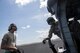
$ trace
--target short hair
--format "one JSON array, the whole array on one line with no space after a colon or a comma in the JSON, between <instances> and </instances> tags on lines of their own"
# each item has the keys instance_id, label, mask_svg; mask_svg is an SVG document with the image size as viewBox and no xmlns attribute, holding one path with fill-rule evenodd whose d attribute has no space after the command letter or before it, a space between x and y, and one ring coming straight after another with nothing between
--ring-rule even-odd
<instances>
[{"instance_id":1,"label":"short hair","mask_svg":"<svg viewBox=\"0 0 80 53\"><path fill-rule=\"evenodd\" d=\"M16 32L17 30L17 26L13 23L11 23L8 29L8 31L12 30L12 27L16 27Z\"/></svg>"},{"instance_id":2,"label":"short hair","mask_svg":"<svg viewBox=\"0 0 80 53\"><path fill-rule=\"evenodd\" d=\"M46 21L47 21L48 24L50 24L50 22L55 22L54 18L52 17L48 17Z\"/></svg>"}]
</instances>

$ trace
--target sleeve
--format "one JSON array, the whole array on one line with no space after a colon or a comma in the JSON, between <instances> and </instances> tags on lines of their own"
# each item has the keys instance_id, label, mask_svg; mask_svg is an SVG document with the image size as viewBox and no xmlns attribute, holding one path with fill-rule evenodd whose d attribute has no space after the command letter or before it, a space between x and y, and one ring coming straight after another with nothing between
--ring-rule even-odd
<instances>
[{"instance_id":1,"label":"sleeve","mask_svg":"<svg viewBox=\"0 0 80 53\"><path fill-rule=\"evenodd\" d=\"M53 29L52 25L51 28L50 28L48 37L51 38L52 38Z\"/></svg>"},{"instance_id":2,"label":"sleeve","mask_svg":"<svg viewBox=\"0 0 80 53\"><path fill-rule=\"evenodd\" d=\"M5 34L2 39L1 46L2 50L7 44L8 38L8 36L9 35Z\"/></svg>"}]
</instances>

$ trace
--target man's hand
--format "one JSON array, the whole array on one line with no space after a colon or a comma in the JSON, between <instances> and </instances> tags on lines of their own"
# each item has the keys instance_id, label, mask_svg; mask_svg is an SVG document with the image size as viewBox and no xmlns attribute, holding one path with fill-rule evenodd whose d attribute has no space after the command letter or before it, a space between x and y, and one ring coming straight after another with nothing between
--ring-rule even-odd
<instances>
[{"instance_id":1,"label":"man's hand","mask_svg":"<svg viewBox=\"0 0 80 53\"><path fill-rule=\"evenodd\" d=\"M6 45L2 46L1 45L1 49L8 50L17 50L17 47L10 46Z\"/></svg>"},{"instance_id":2,"label":"man's hand","mask_svg":"<svg viewBox=\"0 0 80 53\"><path fill-rule=\"evenodd\" d=\"M51 38L46 38L42 41L43 43L44 44L45 44L47 39L48 40Z\"/></svg>"},{"instance_id":3,"label":"man's hand","mask_svg":"<svg viewBox=\"0 0 80 53\"><path fill-rule=\"evenodd\" d=\"M43 42L44 45L46 42L45 38L42 42Z\"/></svg>"},{"instance_id":4,"label":"man's hand","mask_svg":"<svg viewBox=\"0 0 80 53\"><path fill-rule=\"evenodd\" d=\"M18 49L15 47L10 48L11 51L14 51Z\"/></svg>"},{"instance_id":5,"label":"man's hand","mask_svg":"<svg viewBox=\"0 0 80 53\"><path fill-rule=\"evenodd\" d=\"M8 50L12 51L17 50L17 47L9 46L7 46L6 50Z\"/></svg>"}]
</instances>

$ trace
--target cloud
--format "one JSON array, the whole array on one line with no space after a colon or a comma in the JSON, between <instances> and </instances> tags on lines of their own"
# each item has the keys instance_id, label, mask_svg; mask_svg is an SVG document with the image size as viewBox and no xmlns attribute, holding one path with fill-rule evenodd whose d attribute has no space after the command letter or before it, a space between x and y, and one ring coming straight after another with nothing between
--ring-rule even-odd
<instances>
[{"instance_id":1,"label":"cloud","mask_svg":"<svg viewBox=\"0 0 80 53\"><path fill-rule=\"evenodd\" d=\"M42 13L37 15L36 15L31 18L32 19L39 21L44 20L45 20L49 17L52 17L56 20L54 21L59 21L57 20L55 15L51 16L51 14L49 13Z\"/></svg>"},{"instance_id":2,"label":"cloud","mask_svg":"<svg viewBox=\"0 0 80 53\"><path fill-rule=\"evenodd\" d=\"M42 20L43 19L43 15L41 14L37 14L39 15L35 15L30 19L38 20Z\"/></svg>"},{"instance_id":3,"label":"cloud","mask_svg":"<svg viewBox=\"0 0 80 53\"><path fill-rule=\"evenodd\" d=\"M30 25L27 25L26 28L30 28Z\"/></svg>"},{"instance_id":4,"label":"cloud","mask_svg":"<svg viewBox=\"0 0 80 53\"><path fill-rule=\"evenodd\" d=\"M49 33L49 29L50 28L46 29L35 31L39 34L38 38L41 39L47 38ZM53 36L52 39L56 39L59 38L56 34L55 36L53 32Z\"/></svg>"},{"instance_id":5,"label":"cloud","mask_svg":"<svg viewBox=\"0 0 80 53\"><path fill-rule=\"evenodd\" d=\"M52 17L57 21L59 20L57 20L55 15L51 16L51 14L50 13L46 13L45 15L44 13L44 17L48 17L46 18L51 17Z\"/></svg>"},{"instance_id":6,"label":"cloud","mask_svg":"<svg viewBox=\"0 0 80 53\"><path fill-rule=\"evenodd\" d=\"M46 13L45 12L44 17L50 17L52 15L50 13Z\"/></svg>"},{"instance_id":7,"label":"cloud","mask_svg":"<svg viewBox=\"0 0 80 53\"><path fill-rule=\"evenodd\" d=\"M38 30L40 31L35 31L40 35L37 37L42 38L46 38L48 34L48 30Z\"/></svg>"},{"instance_id":8,"label":"cloud","mask_svg":"<svg viewBox=\"0 0 80 53\"><path fill-rule=\"evenodd\" d=\"M18 39L16 43L18 45L23 45L28 43L26 43L27 41L26 40L22 40Z\"/></svg>"},{"instance_id":9,"label":"cloud","mask_svg":"<svg viewBox=\"0 0 80 53\"><path fill-rule=\"evenodd\" d=\"M15 3L21 6L23 6L31 3L37 0L15 0Z\"/></svg>"},{"instance_id":10,"label":"cloud","mask_svg":"<svg viewBox=\"0 0 80 53\"><path fill-rule=\"evenodd\" d=\"M47 6L47 0L40 0L40 8L48 7Z\"/></svg>"},{"instance_id":11,"label":"cloud","mask_svg":"<svg viewBox=\"0 0 80 53\"><path fill-rule=\"evenodd\" d=\"M36 15L31 18L31 19L41 21L41 20L45 20L52 15L49 14L51 13L43 13Z\"/></svg>"},{"instance_id":12,"label":"cloud","mask_svg":"<svg viewBox=\"0 0 80 53\"><path fill-rule=\"evenodd\" d=\"M28 25L20 28L24 29L27 29L31 27L30 25Z\"/></svg>"},{"instance_id":13,"label":"cloud","mask_svg":"<svg viewBox=\"0 0 80 53\"><path fill-rule=\"evenodd\" d=\"M26 27L21 27L22 29L26 29Z\"/></svg>"},{"instance_id":14,"label":"cloud","mask_svg":"<svg viewBox=\"0 0 80 53\"><path fill-rule=\"evenodd\" d=\"M36 0L15 0L15 4L17 4L19 6L24 6L33 2L38 1ZM43 8L47 6L47 0L40 0L40 8Z\"/></svg>"}]
</instances>

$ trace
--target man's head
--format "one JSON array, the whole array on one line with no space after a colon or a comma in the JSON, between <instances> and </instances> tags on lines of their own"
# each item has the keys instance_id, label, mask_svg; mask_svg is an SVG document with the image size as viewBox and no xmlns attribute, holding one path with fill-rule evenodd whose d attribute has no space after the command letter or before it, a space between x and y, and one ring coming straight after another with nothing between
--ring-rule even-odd
<instances>
[{"instance_id":1,"label":"man's head","mask_svg":"<svg viewBox=\"0 0 80 53\"><path fill-rule=\"evenodd\" d=\"M10 30L14 31L17 31L17 26L13 23L11 24L10 25L8 29L8 31L12 31Z\"/></svg>"},{"instance_id":2,"label":"man's head","mask_svg":"<svg viewBox=\"0 0 80 53\"><path fill-rule=\"evenodd\" d=\"M54 21L53 17L49 17L47 20L47 22L50 26L51 25L55 23L55 19Z\"/></svg>"}]
</instances>

